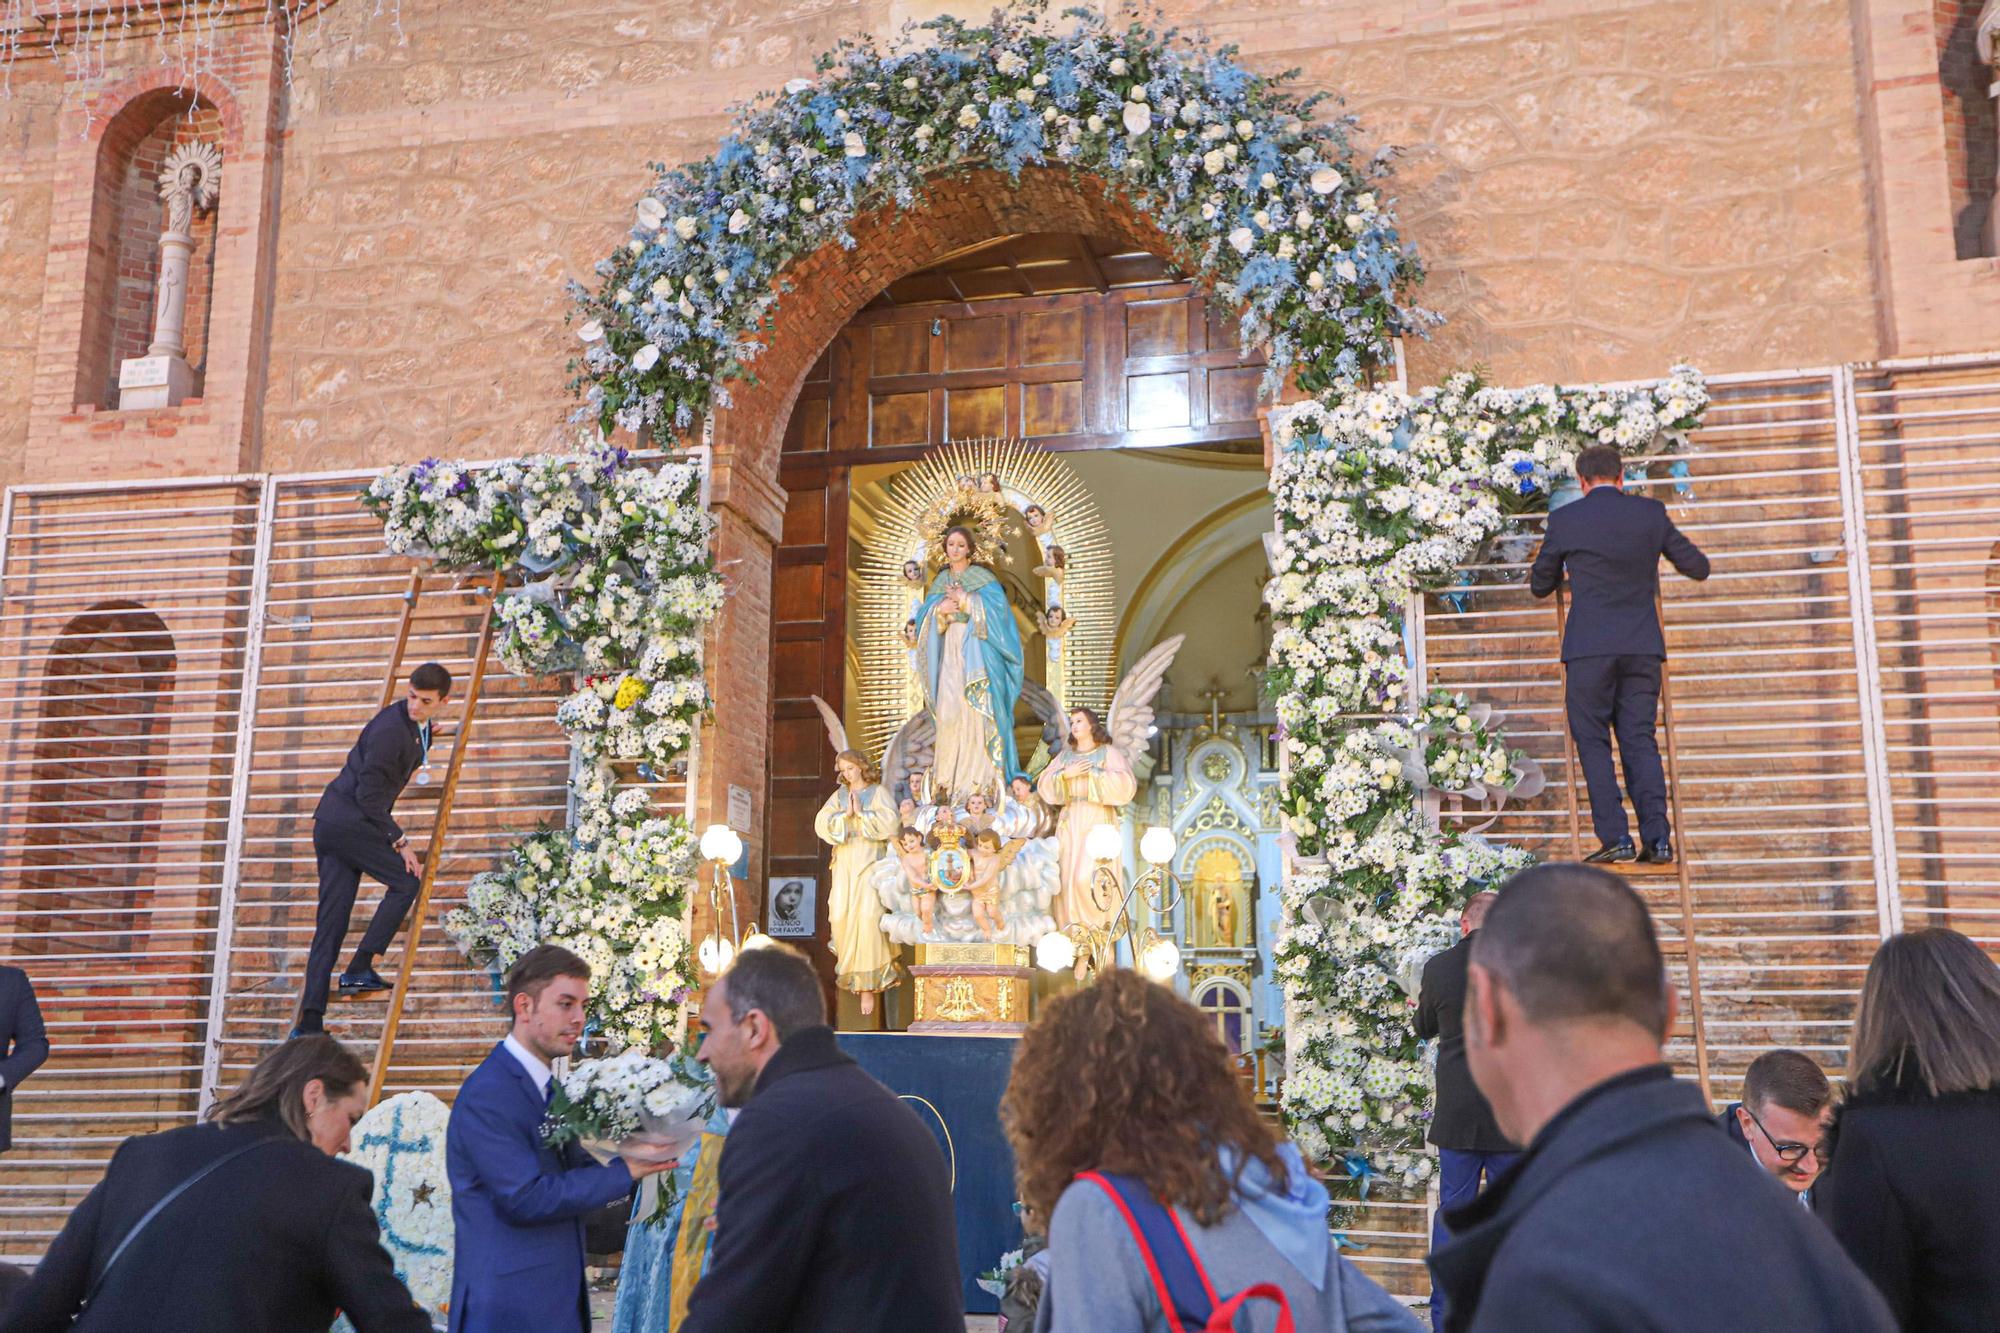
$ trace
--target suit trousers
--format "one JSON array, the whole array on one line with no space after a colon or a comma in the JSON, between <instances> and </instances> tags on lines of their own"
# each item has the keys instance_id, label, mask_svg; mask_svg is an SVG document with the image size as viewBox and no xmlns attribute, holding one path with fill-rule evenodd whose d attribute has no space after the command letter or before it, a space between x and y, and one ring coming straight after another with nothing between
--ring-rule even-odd
<instances>
[{"instance_id":1,"label":"suit trousers","mask_svg":"<svg viewBox=\"0 0 2000 1333\"><path fill-rule=\"evenodd\" d=\"M1450 1236L1443 1219L1444 1212L1474 1199L1484 1186L1490 1186L1497 1177L1512 1167L1522 1154L1518 1152L1479 1152L1440 1148L1439 1199L1433 1218L1431 1246L1432 1251L1439 1250ZM1444 1326L1445 1300L1434 1284L1430 1308L1432 1326L1435 1333L1440 1333Z\"/></svg>"},{"instance_id":2,"label":"suit trousers","mask_svg":"<svg viewBox=\"0 0 2000 1333\"><path fill-rule=\"evenodd\" d=\"M1666 781L1655 733L1663 660L1651 655L1583 656L1566 662L1566 716L1587 787L1593 828L1600 844L1612 845L1630 836L1612 760L1610 738L1615 729L1627 789L1637 815L1642 846L1650 846L1670 837Z\"/></svg>"},{"instance_id":3,"label":"suit trousers","mask_svg":"<svg viewBox=\"0 0 2000 1333\"><path fill-rule=\"evenodd\" d=\"M358 948L376 955L385 952L413 902L419 887L419 879L407 871L399 854L369 826L332 823L316 817L313 838L319 879L317 918L308 958L300 1008L323 1013L327 1003L331 974L346 934L362 874L366 874L384 885L386 890Z\"/></svg>"}]
</instances>

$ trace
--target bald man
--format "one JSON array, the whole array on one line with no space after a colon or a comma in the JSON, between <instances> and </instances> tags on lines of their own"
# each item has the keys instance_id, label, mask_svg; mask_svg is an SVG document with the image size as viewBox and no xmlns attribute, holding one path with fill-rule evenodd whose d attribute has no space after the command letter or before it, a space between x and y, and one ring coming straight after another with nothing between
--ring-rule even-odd
<instances>
[{"instance_id":1,"label":"bald man","mask_svg":"<svg viewBox=\"0 0 2000 1333\"><path fill-rule=\"evenodd\" d=\"M1460 918L1461 939L1429 960L1423 969L1415 1021L1417 1037L1437 1041L1435 1106L1427 1140L1439 1150L1439 1204L1433 1217L1432 1250L1442 1247L1449 1235L1444 1219L1446 1210L1468 1203L1516 1161L1519 1149L1500 1132L1487 1101L1472 1080L1466 1061L1462 1016L1473 935L1498 895L1484 890L1467 901ZM1434 1292L1430 1311L1433 1330L1443 1330L1446 1302Z\"/></svg>"},{"instance_id":2,"label":"bald man","mask_svg":"<svg viewBox=\"0 0 2000 1333\"><path fill-rule=\"evenodd\" d=\"M1674 1077L1661 1052L1676 1006L1644 902L1618 876L1589 865L1547 864L1522 872L1504 886L1471 943L1464 1014L1467 1063L1504 1136L1525 1146L1522 1158L1479 1197L1446 1216L1452 1239L1429 1259L1435 1285L1446 1295L1445 1330L1555 1332L1646 1329L1651 1333L1710 1333L1714 1330L1814 1330L1818 1333L1890 1333L1896 1327L1881 1297L1820 1224L1720 1132L1698 1088Z\"/></svg>"}]
</instances>

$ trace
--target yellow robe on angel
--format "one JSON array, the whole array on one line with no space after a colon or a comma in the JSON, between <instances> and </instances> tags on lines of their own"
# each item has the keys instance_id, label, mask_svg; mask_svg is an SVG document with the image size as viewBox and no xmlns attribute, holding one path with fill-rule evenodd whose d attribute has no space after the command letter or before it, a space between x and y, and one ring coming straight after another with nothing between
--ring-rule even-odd
<instances>
[{"instance_id":1,"label":"yellow robe on angel","mask_svg":"<svg viewBox=\"0 0 2000 1333\"><path fill-rule=\"evenodd\" d=\"M817 836L832 847L828 913L832 948L836 959L836 985L854 992L883 990L897 982L900 973L890 945L880 926L884 906L867 883L865 871L884 855L887 844L898 829L898 812L886 789L877 783L854 793L860 814L849 813L850 789L842 785L825 802L814 821Z\"/></svg>"},{"instance_id":2,"label":"yellow robe on angel","mask_svg":"<svg viewBox=\"0 0 2000 1333\"><path fill-rule=\"evenodd\" d=\"M1060 923L1082 922L1101 927L1108 926L1118 913L1119 901L1107 888L1103 896L1110 901L1100 903L1091 888L1096 867L1084 849L1089 832L1100 824L1118 824L1119 808L1133 801L1137 791L1136 778L1118 749L1101 744L1090 752L1061 754L1040 773L1036 786L1038 795L1048 805L1061 807L1056 830L1061 889L1053 914Z\"/></svg>"}]
</instances>

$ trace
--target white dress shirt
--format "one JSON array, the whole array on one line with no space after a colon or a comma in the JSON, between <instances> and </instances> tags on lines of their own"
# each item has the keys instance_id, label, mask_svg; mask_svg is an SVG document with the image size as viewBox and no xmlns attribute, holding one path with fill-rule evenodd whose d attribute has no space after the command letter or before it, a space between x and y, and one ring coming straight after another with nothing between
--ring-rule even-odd
<instances>
[{"instance_id":1,"label":"white dress shirt","mask_svg":"<svg viewBox=\"0 0 2000 1333\"><path fill-rule=\"evenodd\" d=\"M546 1099L553 1076L553 1070L510 1032L503 1041L502 1045L520 1064L534 1082L539 1095Z\"/></svg>"}]
</instances>

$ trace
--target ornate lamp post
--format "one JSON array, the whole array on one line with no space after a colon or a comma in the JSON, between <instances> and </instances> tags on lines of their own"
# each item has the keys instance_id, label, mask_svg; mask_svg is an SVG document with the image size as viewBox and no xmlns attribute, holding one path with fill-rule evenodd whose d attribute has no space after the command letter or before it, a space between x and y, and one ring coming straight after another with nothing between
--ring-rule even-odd
<instances>
[{"instance_id":1,"label":"ornate lamp post","mask_svg":"<svg viewBox=\"0 0 2000 1333\"><path fill-rule=\"evenodd\" d=\"M1171 829L1150 827L1140 840L1140 855L1149 865L1127 890L1121 885L1116 866L1124 843L1116 825L1105 824L1091 830L1086 839L1085 850L1095 863L1092 887L1100 902L1119 901L1119 908L1104 928L1080 921L1043 936L1036 946L1037 963L1049 972L1075 968L1078 979L1116 963L1116 942L1121 936L1126 939L1136 966L1150 978L1164 983L1180 969L1180 951L1172 939L1158 931L1152 921L1174 909L1183 899L1180 881L1167 868L1177 846ZM1143 903L1147 920L1141 922L1134 908Z\"/></svg>"},{"instance_id":2,"label":"ornate lamp post","mask_svg":"<svg viewBox=\"0 0 2000 1333\"><path fill-rule=\"evenodd\" d=\"M700 852L707 865L708 913L708 932L697 944L696 956L702 972L717 976L727 968L744 945L729 869L742 854L743 846L740 836L726 825L714 824L704 829L699 842ZM720 930L725 900L731 928L725 937Z\"/></svg>"}]
</instances>

